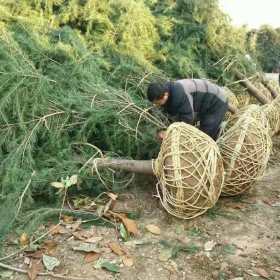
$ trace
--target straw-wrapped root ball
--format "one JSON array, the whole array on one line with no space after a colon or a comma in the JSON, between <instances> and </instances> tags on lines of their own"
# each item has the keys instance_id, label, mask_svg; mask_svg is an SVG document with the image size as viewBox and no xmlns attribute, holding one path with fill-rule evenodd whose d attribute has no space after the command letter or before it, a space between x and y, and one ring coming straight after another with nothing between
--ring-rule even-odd
<instances>
[{"instance_id":1,"label":"straw-wrapped root ball","mask_svg":"<svg viewBox=\"0 0 280 280\"><path fill-rule=\"evenodd\" d=\"M239 106L238 100L237 99L235 95L229 88L225 87L222 89L224 90L224 94L226 95L228 99L228 103L232 105L233 107L238 108ZM224 119L226 120L230 118L231 114L230 112L227 112Z\"/></svg>"},{"instance_id":2,"label":"straw-wrapped root ball","mask_svg":"<svg viewBox=\"0 0 280 280\"><path fill-rule=\"evenodd\" d=\"M234 125L230 127L218 141L218 145L220 149L223 158L225 171L225 180L221 195L234 196L243 193L250 189L258 179L262 177L268 161L272 146L271 136L269 130L270 128L265 114L259 105L249 105L246 110L242 112L236 117Z\"/></svg>"},{"instance_id":3,"label":"straw-wrapped root ball","mask_svg":"<svg viewBox=\"0 0 280 280\"><path fill-rule=\"evenodd\" d=\"M210 137L193 126L182 123L173 123L168 129L164 140L162 144L158 158L154 162L154 172L158 179L158 184L157 186L160 199L163 206L169 213L177 217L185 219L190 219L202 214L210 208L214 206L220 195L224 179L224 172L222 159L217 144Z\"/></svg>"},{"instance_id":4,"label":"straw-wrapped root ball","mask_svg":"<svg viewBox=\"0 0 280 280\"><path fill-rule=\"evenodd\" d=\"M280 114L279 110L280 108L277 108L277 106L275 102L270 102L272 103L267 104L262 107L265 114L268 120L270 129L270 135L272 136L276 134L279 130L280 126Z\"/></svg>"}]
</instances>

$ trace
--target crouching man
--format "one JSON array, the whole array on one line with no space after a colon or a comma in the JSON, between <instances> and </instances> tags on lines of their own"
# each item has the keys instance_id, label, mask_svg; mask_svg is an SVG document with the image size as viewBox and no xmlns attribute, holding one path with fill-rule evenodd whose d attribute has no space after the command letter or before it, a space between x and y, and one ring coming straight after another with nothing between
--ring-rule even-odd
<instances>
[{"instance_id":1,"label":"crouching man","mask_svg":"<svg viewBox=\"0 0 280 280\"><path fill-rule=\"evenodd\" d=\"M207 134L215 140L217 139L220 130L220 126L228 109L228 101L226 96L224 93L222 88L206 80L200 79L184 79L180 80L161 83L152 83L148 86L147 95L148 100L158 106L161 106L173 121L181 121L192 125L199 121L200 125L200 130ZM164 132L160 132L158 137L163 138L164 136Z\"/></svg>"}]
</instances>

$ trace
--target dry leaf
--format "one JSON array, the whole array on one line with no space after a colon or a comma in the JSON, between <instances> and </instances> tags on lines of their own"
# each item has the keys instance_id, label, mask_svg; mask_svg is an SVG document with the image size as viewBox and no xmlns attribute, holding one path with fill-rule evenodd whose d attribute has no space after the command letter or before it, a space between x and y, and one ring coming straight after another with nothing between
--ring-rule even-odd
<instances>
[{"instance_id":1,"label":"dry leaf","mask_svg":"<svg viewBox=\"0 0 280 280\"><path fill-rule=\"evenodd\" d=\"M62 215L62 219L64 223L73 223L74 219L74 217L72 216Z\"/></svg>"},{"instance_id":2,"label":"dry leaf","mask_svg":"<svg viewBox=\"0 0 280 280\"><path fill-rule=\"evenodd\" d=\"M42 251L38 250L39 251L32 252L28 253L30 252L26 252L25 255L30 258L39 259L41 259L43 254Z\"/></svg>"},{"instance_id":3,"label":"dry leaf","mask_svg":"<svg viewBox=\"0 0 280 280\"><path fill-rule=\"evenodd\" d=\"M64 234L68 232L66 231L65 228L58 224L59 225L51 225L49 229L51 235Z\"/></svg>"},{"instance_id":4,"label":"dry leaf","mask_svg":"<svg viewBox=\"0 0 280 280\"><path fill-rule=\"evenodd\" d=\"M90 252L86 254L84 258L84 260L87 264L88 263L98 260L100 258L100 254L98 253L92 252Z\"/></svg>"},{"instance_id":5,"label":"dry leaf","mask_svg":"<svg viewBox=\"0 0 280 280\"><path fill-rule=\"evenodd\" d=\"M85 243L81 243L78 245L73 247L73 250L78 251L86 252L90 252L101 253L100 247L99 249L96 244Z\"/></svg>"},{"instance_id":6,"label":"dry leaf","mask_svg":"<svg viewBox=\"0 0 280 280\"><path fill-rule=\"evenodd\" d=\"M67 224L67 228L74 232L80 229L80 225L83 223L80 221L78 221L72 224L68 225Z\"/></svg>"},{"instance_id":7,"label":"dry leaf","mask_svg":"<svg viewBox=\"0 0 280 280\"><path fill-rule=\"evenodd\" d=\"M57 248L57 243L53 240L47 240L45 241L44 242L44 243L42 247L43 250L44 248L45 253L51 255L53 255L55 252Z\"/></svg>"},{"instance_id":8,"label":"dry leaf","mask_svg":"<svg viewBox=\"0 0 280 280\"><path fill-rule=\"evenodd\" d=\"M128 256L126 256L126 255L122 257L122 261L125 266L129 267L133 266L134 262L134 259L132 257Z\"/></svg>"},{"instance_id":9,"label":"dry leaf","mask_svg":"<svg viewBox=\"0 0 280 280\"><path fill-rule=\"evenodd\" d=\"M274 271L279 272L280 272L280 267L276 267L274 270Z\"/></svg>"},{"instance_id":10,"label":"dry leaf","mask_svg":"<svg viewBox=\"0 0 280 280\"><path fill-rule=\"evenodd\" d=\"M114 253L119 256L124 255L124 251L123 250L118 243L112 242L113 243L109 243L109 246Z\"/></svg>"},{"instance_id":11,"label":"dry leaf","mask_svg":"<svg viewBox=\"0 0 280 280\"><path fill-rule=\"evenodd\" d=\"M116 200L118 197L119 196L113 193L108 192L107 194L112 200Z\"/></svg>"},{"instance_id":12,"label":"dry leaf","mask_svg":"<svg viewBox=\"0 0 280 280\"><path fill-rule=\"evenodd\" d=\"M159 257L159 260L163 262L167 262L172 256L172 250L173 252L172 248L167 248L169 249L165 249L161 250Z\"/></svg>"},{"instance_id":13,"label":"dry leaf","mask_svg":"<svg viewBox=\"0 0 280 280\"><path fill-rule=\"evenodd\" d=\"M85 242L90 243L95 243L99 242L104 238L102 237L93 237L86 239Z\"/></svg>"},{"instance_id":14,"label":"dry leaf","mask_svg":"<svg viewBox=\"0 0 280 280\"><path fill-rule=\"evenodd\" d=\"M72 175L69 180L70 184L72 185L76 185L78 181L78 175Z\"/></svg>"},{"instance_id":15,"label":"dry leaf","mask_svg":"<svg viewBox=\"0 0 280 280\"><path fill-rule=\"evenodd\" d=\"M268 272L261 268L256 268L255 270L259 275L260 276L266 279L270 278L269 277L269 276Z\"/></svg>"},{"instance_id":16,"label":"dry leaf","mask_svg":"<svg viewBox=\"0 0 280 280\"><path fill-rule=\"evenodd\" d=\"M32 260L28 257L24 257L24 264L29 265L30 265L31 261Z\"/></svg>"},{"instance_id":17,"label":"dry leaf","mask_svg":"<svg viewBox=\"0 0 280 280\"><path fill-rule=\"evenodd\" d=\"M59 189L63 189L65 187L63 183L59 182L52 182L50 185L54 187Z\"/></svg>"},{"instance_id":18,"label":"dry leaf","mask_svg":"<svg viewBox=\"0 0 280 280\"><path fill-rule=\"evenodd\" d=\"M266 198L262 200L264 201L263 202L268 205L270 206L274 206L272 205L278 200L274 198Z\"/></svg>"},{"instance_id":19,"label":"dry leaf","mask_svg":"<svg viewBox=\"0 0 280 280\"><path fill-rule=\"evenodd\" d=\"M152 233L152 234L159 235L161 234L161 231L159 227L155 225L149 224L151 225L146 225L146 227L145 227L148 231Z\"/></svg>"},{"instance_id":20,"label":"dry leaf","mask_svg":"<svg viewBox=\"0 0 280 280\"><path fill-rule=\"evenodd\" d=\"M26 233L22 233L20 237L19 238L19 242L20 246L21 246L23 247L28 245L29 243L29 238L27 234Z\"/></svg>"},{"instance_id":21,"label":"dry leaf","mask_svg":"<svg viewBox=\"0 0 280 280\"><path fill-rule=\"evenodd\" d=\"M110 213L111 214L116 217L120 219L124 225L126 229L128 232L133 234L134 235L138 235L138 229L137 225L135 221L126 217L125 215L112 212L111 210Z\"/></svg>"},{"instance_id":22,"label":"dry leaf","mask_svg":"<svg viewBox=\"0 0 280 280\"><path fill-rule=\"evenodd\" d=\"M216 244L216 242L212 240L207 242L204 244L204 250L207 251L212 251Z\"/></svg>"},{"instance_id":23,"label":"dry leaf","mask_svg":"<svg viewBox=\"0 0 280 280\"><path fill-rule=\"evenodd\" d=\"M227 206L232 208L235 209L241 210L247 207L245 206L247 205L240 203L231 203L227 204Z\"/></svg>"},{"instance_id":24,"label":"dry leaf","mask_svg":"<svg viewBox=\"0 0 280 280\"><path fill-rule=\"evenodd\" d=\"M35 280L40 272L43 271L43 267L41 261L40 259L40 261L36 260L35 262L34 259L31 263L31 267L28 269L27 273L30 280Z\"/></svg>"},{"instance_id":25,"label":"dry leaf","mask_svg":"<svg viewBox=\"0 0 280 280\"><path fill-rule=\"evenodd\" d=\"M43 263L45 267L48 271L51 271L56 267L60 265L60 261L57 258L46 255L43 255Z\"/></svg>"}]
</instances>

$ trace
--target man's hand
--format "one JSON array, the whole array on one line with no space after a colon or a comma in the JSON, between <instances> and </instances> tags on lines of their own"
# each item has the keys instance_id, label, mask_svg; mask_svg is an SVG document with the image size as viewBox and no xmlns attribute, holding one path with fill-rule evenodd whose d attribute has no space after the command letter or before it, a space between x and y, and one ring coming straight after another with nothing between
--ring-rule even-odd
<instances>
[{"instance_id":1,"label":"man's hand","mask_svg":"<svg viewBox=\"0 0 280 280\"><path fill-rule=\"evenodd\" d=\"M163 141L166 135L166 131L164 130L160 130L162 131L158 131L156 135L157 140L161 142Z\"/></svg>"}]
</instances>

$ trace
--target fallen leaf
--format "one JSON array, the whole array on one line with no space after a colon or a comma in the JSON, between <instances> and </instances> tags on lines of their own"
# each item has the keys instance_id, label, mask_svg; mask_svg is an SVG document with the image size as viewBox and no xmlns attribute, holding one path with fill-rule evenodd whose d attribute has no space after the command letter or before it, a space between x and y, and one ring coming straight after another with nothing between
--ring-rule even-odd
<instances>
[{"instance_id":1,"label":"fallen leaf","mask_svg":"<svg viewBox=\"0 0 280 280\"><path fill-rule=\"evenodd\" d=\"M122 261L125 266L129 267L133 266L134 262L134 259L131 257L125 255L125 256L122 257Z\"/></svg>"},{"instance_id":2,"label":"fallen leaf","mask_svg":"<svg viewBox=\"0 0 280 280\"><path fill-rule=\"evenodd\" d=\"M93 237L86 239L85 242L90 243L96 243L100 242L103 238L104 237Z\"/></svg>"},{"instance_id":3,"label":"fallen leaf","mask_svg":"<svg viewBox=\"0 0 280 280\"><path fill-rule=\"evenodd\" d=\"M56 224L58 225L51 225L49 229L51 235L55 235L62 234L68 233L67 232L64 227L60 226L62 225Z\"/></svg>"},{"instance_id":4,"label":"fallen leaf","mask_svg":"<svg viewBox=\"0 0 280 280\"><path fill-rule=\"evenodd\" d=\"M268 205L273 207L274 204L277 203L278 200L274 198L266 198L262 200L264 203Z\"/></svg>"},{"instance_id":5,"label":"fallen leaf","mask_svg":"<svg viewBox=\"0 0 280 280\"><path fill-rule=\"evenodd\" d=\"M77 246L73 247L74 252L75 251L90 252L101 253L101 251L97 246L96 244L86 243L82 243Z\"/></svg>"},{"instance_id":6,"label":"fallen leaf","mask_svg":"<svg viewBox=\"0 0 280 280\"><path fill-rule=\"evenodd\" d=\"M26 256L30 258L39 259L41 259L43 255L42 251L38 250L39 251L32 252L28 253L30 252L25 253Z\"/></svg>"},{"instance_id":7,"label":"fallen leaf","mask_svg":"<svg viewBox=\"0 0 280 280\"><path fill-rule=\"evenodd\" d=\"M123 218L122 221L128 232L134 234L132 235L136 235L138 234L138 230L136 222L134 220L127 218Z\"/></svg>"},{"instance_id":8,"label":"fallen leaf","mask_svg":"<svg viewBox=\"0 0 280 280\"><path fill-rule=\"evenodd\" d=\"M90 252L86 254L84 258L85 263L89 263L95 261L99 259L100 255L99 253L91 252Z\"/></svg>"},{"instance_id":9,"label":"fallen leaf","mask_svg":"<svg viewBox=\"0 0 280 280\"><path fill-rule=\"evenodd\" d=\"M256 268L255 270L259 275L260 276L266 279L270 278L269 277L269 276L268 272L261 268Z\"/></svg>"},{"instance_id":10,"label":"fallen leaf","mask_svg":"<svg viewBox=\"0 0 280 280\"><path fill-rule=\"evenodd\" d=\"M116 217L120 219L124 225L128 232L134 235L136 235L140 232L138 232L138 228L136 222L133 220L126 217L125 215L112 212L111 210L110 213L111 214Z\"/></svg>"},{"instance_id":11,"label":"fallen leaf","mask_svg":"<svg viewBox=\"0 0 280 280\"><path fill-rule=\"evenodd\" d=\"M129 236L125 227L121 222L120 226L120 230L118 231L120 231L120 235L123 240L126 241L127 241Z\"/></svg>"},{"instance_id":12,"label":"fallen leaf","mask_svg":"<svg viewBox=\"0 0 280 280\"><path fill-rule=\"evenodd\" d=\"M72 223L73 223L74 219L74 217L72 216L62 215L62 219L64 223L69 223L67 224Z\"/></svg>"},{"instance_id":13,"label":"fallen leaf","mask_svg":"<svg viewBox=\"0 0 280 280\"><path fill-rule=\"evenodd\" d=\"M247 205L245 205L241 203L231 203L227 204L227 206L233 208L233 209L237 209L241 210L247 207L245 206Z\"/></svg>"},{"instance_id":14,"label":"fallen leaf","mask_svg":"<svg viewBox=\"0 0 280 280\"><path fill-rule=\"evenodd\" d=\"M207 251L212 251L216 244L216 242L212 240L207 242L204 244L204 250Z\"/></svg>"},{"instance_id":15,"label":"fallen leaf","mask_svg":"<svg viewBox=\"0 0 280 280\"><path fill-rule=\"evenodd\" d=\"M29 265L30 265L31 261L32 260L28 257L24 257L24 264Z\"/></svg>"},{"instance_id":16,"label":"fallen leaf","mask_svg":"<svg viewBox=\"0 0 280 280\"><path fill-rule=\"evenodd\" d=\"M170 258L172 258L173 253L173 249L172 248L168 248L166 249L162 249L159 256L159 260L163 262L167 262Z\"/></svg>"},{"instance_id":17,"label":"fallen leaf","mask_svg":"<svg viewBox=\"0 0 280 280\"><path fill-rule=\"evenodd\" d=\"M149 224L151 225L146 225L146 227L145 227L148 231L152 233L152 234L159 235L161 234L161 231L159 227L155 225Z\"/></svg>"},{"instance_id":18,"label":"fallen leaf","mask_svg":"<svg viewBox=\"0 0 280 280\"><path fill-rule=\"evenodd\" d=\"M112 200L116 200L118 197L119 196L113 193L108 192L107 194Z\"/></svg>"},{"instance_id":19,"label":"fallen leaf","mask_svg":"<svg viewBox=\"0 0 280 280\"><path fill-rule=\"evenodd\" d=\"M66 186L62 183L60 182L52 182L53 183L49 184L55 188L62 189Z\"/></svg>"},{"instance_id":20,"label":"fallen leaf","mask_svg":"<svg viewBox=\"0 0 280 280\"><path fill-rule=\"evenodd\" d=\"M274 270L274 271L279 272L280 272L280 267L276 267Z\"/></svg>"},{"instance_id":21,"label":"fallen leaf","mask_svg":"<svg viewBox=\"0 0 280 280\"><path fill-rule=\"evenodd\" d=\"M43 263L45 267L48 271L51 271L56 267L60 265L60 261L57 258L46 255L43 255Z\"/></svg>"},{"instance_id":22,"label":"fallen leaf","mask_svg":"<svg viewBox=\"0 0 280 280\"><path fill-rule=\"evenodd\" d=\"M69 183L72 185L76 185L78 181L78 175L72 175L69 180Z\"/></svg>"},{"instance_id":23,"label":"fallen leaf","mask_svg":"<svg viewBox=\"0 0 280 280\"><path fill-rule=\"evenodd\" d=\"M31 266L28 270L27 273L30 280L35 280L37 277L39 273L43 271L43 269L42 265L41 260L37 261L39 260L34 260L31 262Z\"/></svg>"},{"instance_id":24,"label":"fallen leaf","mask_svg":"<svg viewBox=\"0 0 280 280\"><path fill-rule=\"evenodd\" d=\"M83 223L80 221L78 221L72 224L68 225L67 224L67 228L68 228L73 232L74 232L80 229L80 225Z\"/></svg>"},{"instance_id":25,"label":"fallen leaf","mask_svg":"<svg viewBox=\"0 0 280 280\"><path fill-rule=\"evenodd\" d=\"M47 253L45 254L50 255L54 254L57 248L57 243L53 240L45 240L43 246L42 244L42 249L44 249L44 253Z\"/></svg>"},{"instance_id":26,"label":"fallen leaf","mask_svg":"<svg viewBox=\"0 0 280 280\"><path fill-rule=\"evenodd\" d=\"M118 273L120 269L118 265L112 263L107 261L105 261L101 263L101 268L102 268L114 273Z\"/></svg>"},{"instance_id":27,"label":"fallen leaf","mask_svg":"<svg viewBox=\"0 0 280 280\"><path fill-rule=\"evenodd\" d=\"M109 243L109 246L114 253L119 256L124 255L124 251L123 250L118 243L112 242L113 243Z\"/></svg>"},{"instance_id":28,"label":"fallen leaf","mask_svg":"<svg viewBox=\"0 0 280 280\"><path fill-rule=\"evenodd\" d=\"M29 243L29 237L25 232L21 234L19 238L19 243L21 247L27 246Z\"/></svg>"}]
</instances>

